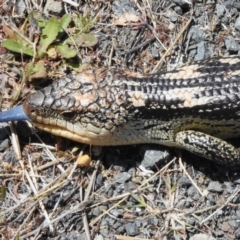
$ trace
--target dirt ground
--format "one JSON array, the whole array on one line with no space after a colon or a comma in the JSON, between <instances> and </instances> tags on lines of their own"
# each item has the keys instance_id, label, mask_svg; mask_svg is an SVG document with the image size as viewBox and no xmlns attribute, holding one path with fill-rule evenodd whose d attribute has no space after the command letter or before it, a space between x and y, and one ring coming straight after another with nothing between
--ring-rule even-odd
<instances>
[{"instance_id":1,"label":"dirt ground","mask_svg":"<svg viewBox=\"0 0 240 240\"><path fill-rule=\"evenodd\" d=\"M219 165L184 151L149 145L113 147L94 147L58 138L32 127L23 121L10 125L6 123L0 124L0 181L1 185L0 224L1 239L116 239L121 240L142 239L240 239L240 178L239 169ZM240 53L239 39L240 35L240 2L236 0L217 1L209 0L141 0L125 0L103 1L99 0L77 1L0 0L0 105L2 111L22 103L28 94L69 75L73 71L77 72L104 67L112 67L147 74L174 69L184 64L207 58L236 55ZM143 170L144 158L148 155L148 166L151 170ZM55 24L62 24L55 35ZM67 39L73 37L75 44L71 45ZM93 160L82 167L83 161ZM51 42L47 42L48 33L52 38ZM69 48L65 48L60 44L67 43Z\"/></svg>"}]
</instances>

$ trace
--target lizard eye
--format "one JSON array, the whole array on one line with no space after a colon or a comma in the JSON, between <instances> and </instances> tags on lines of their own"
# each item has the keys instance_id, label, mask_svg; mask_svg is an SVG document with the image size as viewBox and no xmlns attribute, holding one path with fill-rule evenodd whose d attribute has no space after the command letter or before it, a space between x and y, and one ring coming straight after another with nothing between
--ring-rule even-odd
<instances>
[{"instance_id":1,"label":"lizard eye","mask_svg":"<svg viewBox=\"0 0 240 240\"><path fill-rule=\"evenodd\" d=\"M72 120L76 117L76 113L71 111L64 111L66 112L62 112L61 114L65 120Z\"/></svg>"}]
</instances>

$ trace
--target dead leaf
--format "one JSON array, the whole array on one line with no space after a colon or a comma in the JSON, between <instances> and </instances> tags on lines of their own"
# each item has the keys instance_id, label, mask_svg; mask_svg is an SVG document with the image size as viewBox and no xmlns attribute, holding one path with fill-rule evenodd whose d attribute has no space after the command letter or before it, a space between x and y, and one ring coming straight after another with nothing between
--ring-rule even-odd
<instances>
[{"instance_id":1,"label":"dead leaf","mask_svg":"<svg viewBox=\"0 0 240 240\"><path fill-rule=\"evenodd\" d=\"M131 23L136 23L140 22L140 17L132 13L128 13L130 12L126 13L120 16L114 16L113 14L114 22L113 20L114 25L119 26L125 26L130 24Z\"/></svg>"}]
</instances>

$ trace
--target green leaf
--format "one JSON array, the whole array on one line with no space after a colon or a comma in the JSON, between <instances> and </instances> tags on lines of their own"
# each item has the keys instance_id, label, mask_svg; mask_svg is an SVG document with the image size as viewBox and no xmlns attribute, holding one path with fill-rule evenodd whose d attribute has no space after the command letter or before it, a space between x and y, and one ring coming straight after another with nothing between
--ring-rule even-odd
<instances>
[{"instance_id":1,"label":"green leaf","mask_svg":"<svg viewBox=\"0 0 240 240\"><path fill-rule=\"evenodd\" d=\"M74 36L73 35L73 39L77 46L86 47L91 47L97 44L98 42L98 40L94 35L82 33ZM69 44L73 45L73 41L69 38L65 41Z\"/></svg>"},{"instance_id":2,"label":"green leaf","mask_svg":"<svg viewBox=\"0 0 240 240\"><path fill-rule=\"evenodd\" d=\"M58 35L60 39L62 36L65 32L71 21L71 16L67 14L65 14L61 19L60 24L59 35Z\"/></svg>"},{"instance_id":3,"label":"green leaf","mask_svg":"<svg viewBox=\"0 0 240 240\"><path fill-rule=\"evenodd\" d=\"M60 44L56 46L57 48L57 49L62 57L62 58L66 58L67 59L75 57L77 55L77 51L74 49L72 49L67 45Z\"/></svg>"},{"instance_id":4,"label":"green leaf","mask_svg":"<svg viewBox=\"0 0 240 240\"><path fill-rule=\"evenodd\" d=\"M38 25L38 27L43 28L46 26L46 21L43 17L39 17L37 21Z\"/></svg>"},{"instance_id":5,"label":"green leaf","mask_svg":"<svg viewBox=\"0 0 240 240\"><path fill-rule=\"evenodd\" d=\"M45 54L47 49L52 42L56 40L60 27L60 22L59 24L58 20L54 17L47 22L45 27L43 28L39 44L38 53L39 57L41 57Z\"/></svg>"},{"instance_id":6,"label":"green leaf","mask_svg":"<svg viewBox=\"0 0 240 240\"><path fill-rule=\"evenodd\" d=\"M26 43L20 44L20 43L15 40L9 39L3 42L3 46L9 50L15 52L22 54L25 54L33 57L34 53L34 52L31 46L27 46ZM23 45L25 44L25 46Z\"/></svg>"},{"instance_id":7,"label":"green leaf","mask_svg":"<svg viewBox=\"0 0 240 240\"><path fill-rule=\"evenodd\" d=\"M30 70L31 68L31 71L28 78L29 82L31 82L35 79L42 78L46 78L47 76L47 74L46 69L44 65L44 61L42 60L38 61L33 67L33 69L31 63L28 69Z\"/></svg>"}]
</instances>

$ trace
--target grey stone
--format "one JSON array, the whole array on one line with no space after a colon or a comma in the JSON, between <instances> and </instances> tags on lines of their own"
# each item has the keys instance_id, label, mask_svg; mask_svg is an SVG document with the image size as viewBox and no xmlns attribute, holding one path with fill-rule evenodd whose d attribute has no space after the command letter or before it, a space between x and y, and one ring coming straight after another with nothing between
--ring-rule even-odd
<instances>
[{"instance_id":1,"label":"grey stone","mask_svg":"<svg viewBox=\"0 0 240 240\"><path fill-rule=\"evenodd\" d=\"M118 16L119 15L123 15L125 13L129 13L127 12L132 13L138 15L139 15L139 14L134 7L135 6L131 0L116 0L114 1L113 1L112 5L111 5L113 13L113 14Z\"/></svg>"},{"instance_id":2,"label":"grey stone","mask_svg":"<svg viewBox=\"0 0 240 240\"><path fill-rule=\"evenodd\" d=\"M125 232L125 228L122 226L119 227L115 230L119 233L124 233Z\"/></svg>"},{"instance_id":3,"label":"grey stone","mask_svg":"<svg viewBox=\"0 0 240 240\"><path fill-rule=\"evenodd\" d=\"M126 225L125 223L125 227L127 234L127 235L131 236L135 236L135 235L139 234L139 231L135 223L127 223Z\"/></svg>"},{"instance_id":4,"label":"grey stone","mask_svg":"<svg viewBox=\"0 0 240 240\"><path fill-rule=\"evenodd\" d=\"M156 164L157 166L163 163L172 159L173 159L173 157L170 153L169 150L159 146L160 147L146 146L142 146L140 149L140 154L142 159L143 159L140 164L145 168L148 169L155 169Z\"/></svg>"},{"instance_id":5,"label":"grey stone","mask_svg":"<svg viewBox=\"0 0 240 240\"><path fill-rule=\"evenodd\" d=\"M188 196L192 198L194 200L199 200L201 196L200 195L196 188L193 186L191 186L188 190L187 192Z\"/></svg>"},{"instance_id":6,"label":"grey stone","mask_svg":"<svg viewBox=\"0 0 240 240\"><path fill-rule=\"evenodd\" d=\"M226 37L225 40L225 45L228 51L238 52L237 51L239 50L239 46L238 43L234 38L230 37Z\"/></svg>"},{"instance_id":7,"label":"grey stone","mask_svg":"<svg viewBox=\"0 0 240 240\"><path fill-rule=\"evenodd\" d=\"M237 210L236 211L236 215L240 220L240 209L239 209Z\"/></svg>"},{"instance_id":8,"label":"grey stone","mask_svg":"<svg viewBox=\"0 0 240 240\"><path fill-rule=\"evenodd\" d=\"M221 4L216 4L215 12L218 17L220 18L224 16L225 11L225 7Z\"/></svg>"},{"instance_id":9,"label":"grey stone","mask_svg":"<svg viewBox=\"0 0 240 240\"><path fill-rule=\"evenodd\" d=\"M225 188L226 193L230 193L230 194L234 191L234 187L233 187L232 183L228 182L224 182Z\"/></svg>"},{"instance_id":10,"label":"grey stone","mask_svg":"<svg viewBox=\"0 0 240 240\"><path fill-rule=\"evenodd\" d=\"M104 239L102 235L96 235L94 238L94 240L104 240Z\"/></svg>"},{"instance_id":11,"label":"grey stone","mask_svg":"<svg viewBox=\"0 0 240 240\"><path fill-rule=\"evenodd\" d=\"M106 228L102 228L104 229L100 229L100 230L101 236L102 234L105 238L108 237L109 237L109 230ZM105 227L106 227L106 226L105 225Z\"/></svg>"},{"instance_id":12,"label":"grey stone","mask_svg":"<svg viewBox=\"0 0 240 240\"><path fill-rule=\"evenodd\" d=\"M234 228L235 229L239 228L240 226L240 222L239 222L236 220L230 220L229 222L230 226Z\"/></svg>"},{"instance_id":13,"label":"grey stone","mask_svg":"<svg viewBox=\"0 0 240 240\"><path fill-rule=\"evenodd\" d=\"M227 0L223 2L224 7L228 9L229 10L233 9L233 6L236 4L234 4L236 0Z\"/></svg>"},{"instance_id":14,"label":"grey stone","mask_svg":"<svg viewBox=\"0 0 240 240\"><path fill-rule=\"evenodd\" d=\"M9 163L13 162L17 159L16 158L15 154L13 150L6 150L4 153L4 161L8 162Z\"/></svg>"},{"instance_id":15,"label":"grey stone","mask_svg":"<svg viewBox=\"0 0 240 240\"><path fill-rule=\"evenodd\" d=\"M238 17L235 23L235 29L238 31L240 31L240 17Z\"/></svg>"},{"instance_id":16,"label":"grey stone","mask_svg":"<svg viewBox=\"0 0 240 240\"><path fill-rule=\"evenodd\" d=\"M114 209L110 211L110 215L111 214L116 217L121 217L123 213L123 210L121 209Z\"/></svg>"},{"instance_id":17,"label":"grey stone","mask_svg":"<svg viewBox=\"0 0 240 240\"><path fill-rule=\"evenodd\" d=\"M201 234L196 234L189 239L190 240L215 240L215 238L206 234L205 234L199 233Z\"/></svg>"},{"instance_id":18,"label":"grey stone","mask_svg":"<svg viewBox=\"0 0 240 240\"><path fill-rule=\"evenodd\" d=\"M118 174L114 176L114 181L118 183L120 183L128 181L131 177L131 175L129 173L125 172L120 172L122 173L118 173Z\"/></svg>"},{"instance_id":19,"label":"grey stone","mask_svg":"<svg viewBox=\"0 0 240 240\"><path fill-rule=\"evenodd\" d=\"M48 0L46 3L44 10L45 13L48 13L49 11L55 13L61 13L63 9L62 7L62 3L63 2L59 1Z\"/></svg>"},{"instance_id":20,"label":"grey stone","mask_svg":"<svg viewBox=\"0 0 240 240\"><path fill-rule=\"evenodd\" d=\"M101 207L97 207L93 209L92 214L94 216L99 216L102 212L103 211L99 208Z\"/></svg>"},{"instance_id":21,"label":"grey stone","mask_svg":"<svg viewBox=\"0 0 240 240\"><path fill-rule=\"evenodd\" d=\"M234 234L235 239L240 239L240 228L236 230Z\"/></svg>"},{"instance_id":22,"label":"grey stone","mask_svg":"<svg viewBox=\"0 0 240 240\"><path fill-rule=\"evenodd\" d=\"M0 151L4 151L6 149L10 146L10 140L8 139L6 139L0 143Z\"/></svg>"},{"instance_id":23,"label":"grey stone","mask_svg":"<svg viewBox=\"0 0 240 240\"><path fill-rule=\"evenodd\" d=\"M221 19L221 22L226 25L230 24L229 23L229 18L227 16L223 16Z\"/></svg>"},{"instance_id":24,"label":"grey stone","mask_svg":"<svg viewBox=\"0 0 240 240\"><path fill-rule=\"evenodd\" d=\"M151 50L152 55L154 58L158 58L159 56L159 51L154 45Z\"/></svg>"},{"instance_id":25,"label":"grey stone","mask_svg":"<svg viewBox=\"0 0 240 240\"><path fill-rule=\"evenodd\" d=\"M179 188L187 188L191 186L192 184L190 180L188 180L190 179L186 177L182 177L178 180L178 184Z\"/></svg>"},{"instance_id":26,"label":"grey stone","mask_svg":"<svg viewBox=\"0 0 240 240\"><path fill-rule=\"evenodd\" d=\"M188 38L190 38L191 45L192 44L196 44L203 41L204 39L204 34L203 30L199 29L200 28L196 26L192 26L190 29L189 33L188 34Z\"/></svg>"},{"instance_id":27,"label":"grey stone","mask_svg":"<svg viewBox=\"0 0 240 240\"><path fill-rule=\"evenodd\" d=\"M190 217L190 219L189 217L187 221L188 223L188 224L193 226L194 225L196 224L196 219L194 217Z\"/></svg>"},{"instance_id":28,"label":"grey stone","mask_svg":"<svg viewBox=\"0 0 240 240\"><path fill-rule=\"evenodd\" d=\"M194 59L197 61L198 60L202 60L206 58L207 58L208 53L208 49L207 48L208 44L205 42L203 41L197 44L197 54L196 54Z\"/></svg>"},{"instance_id":29,"label":"grey stone","mask_svg":"<svg viewBox=\"0 0 240 240\"><path fill-rule=\"evenodd\" d=\"M102 186L103 184L103 177L101 173L100 172L97 176L96 181L96 185Z\"/></svg>"},{"instance_id":30,"label":"grey stone","mask_svg":"<svg viewBox=\"0 0 240 240\"><path fill-rule=\"evenodd\" d=\"M178 17L176 13L175 12L171 10L167 10L165 14L167 15L165 16L169 18L172 23L173 21L173 23L177 21Z\"/></svg>"},{"instance_id":31,"label":"grey stone","mask_svg":"<svg viewBox=\"0 0 240 240\"><path fill-rule=\"evenodd\" d=\"M26 5L25 1L21 0L17 0L15 6L15 13L20 16L24 16L23 15L26 9Z\"/></svg>"},{"instance_id":32,"label":"grey stone","mask_svg":"<svg viewBox=\"0 0 240 240\"><path fill-rule=\"evenodd\" d=\"M222 186L218 181L211 181L208 186L208 190L211 192L217 192L221 193L223 191Z\"/></svg>"},{"instance_id":33,"label":"grey stone","mask_svg":"<svg viewBox=\"0 0 240 240\"><path fill-rule=\"evenodd\" d=\"M179 15L182 15L183 13L182 8L179 6L175 6L177 7L174 7L175 12Z\"/></svg>"}]
</instances>

